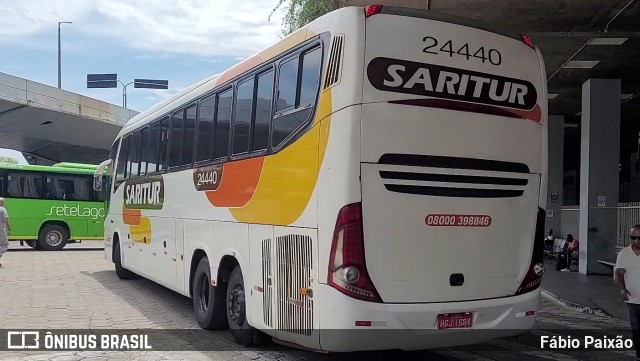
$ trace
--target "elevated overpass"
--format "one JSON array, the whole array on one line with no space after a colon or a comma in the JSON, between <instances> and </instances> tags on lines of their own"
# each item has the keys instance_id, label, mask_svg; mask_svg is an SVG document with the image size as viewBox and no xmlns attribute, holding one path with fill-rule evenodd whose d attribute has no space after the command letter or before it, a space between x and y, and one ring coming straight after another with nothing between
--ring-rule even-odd
<instances>
[{"instance_id":1,"label":"elevated overpass","mask_svg":"<svg viewBox=\"0 0 640 361\"><path fill-rule=\"evenodd\" d=\"M13 149L46 161L43 163L64 161L71 162L96 163L107 158L113 140L123 125L138 112L74 93L0 72L0 147Z\"/></svg>"}]
</instances>

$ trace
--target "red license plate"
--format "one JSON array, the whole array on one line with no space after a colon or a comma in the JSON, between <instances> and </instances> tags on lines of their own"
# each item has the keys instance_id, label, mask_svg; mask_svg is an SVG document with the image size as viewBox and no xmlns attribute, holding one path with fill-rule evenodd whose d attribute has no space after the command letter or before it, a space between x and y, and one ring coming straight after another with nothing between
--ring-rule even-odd
<instances>
[{"instance_id":1,"label":"red license plate","mask_svg":"<svg viewBox=\"0 0 640 361\"><path fill-rule=\"evenodd\" d=\"M439 329L458 328L471 328L473 320L473 313L451 313L449 314L439 314L437 318L438 327Z\"/></svg>"}]
</instances>

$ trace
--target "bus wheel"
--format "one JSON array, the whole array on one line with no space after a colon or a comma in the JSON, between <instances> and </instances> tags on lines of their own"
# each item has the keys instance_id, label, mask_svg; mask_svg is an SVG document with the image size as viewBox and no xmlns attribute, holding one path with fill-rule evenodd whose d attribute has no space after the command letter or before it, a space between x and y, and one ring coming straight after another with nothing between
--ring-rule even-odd
<instances>
[{"instance_id":1,"label":"bus wheel","mask_svg":"<svg viewBox=\"0 0 640 361\"><path fill-rule=\"evenodd\" d=\"M247 298L249 294L245 292L244 282L240 266L236 266L232 271L227 288L227 318L229 327L236 342L244 346L250 346L263 343L263 334L248 324L246 309Z\"/></svg>"},{"instance_id":2,"label":"bus wheel","mask_svg":"<svg viewBox=\"0 0 640 361\"><path fill-rule=\"evenodd\" d=\"M43 249L49 251L55 251L62 250L65 246L68 241L69 237L68 232L62 227L58 225L46 225L40 232L38 242L39 246Z\"/></svg>"},{"instance_id":3,"label":"bus wheel","mask_svg":"<svg viewBox=\"0 0 640 361\"><path fill-rule=\"evenodd\" d=\"M211 272L207 257L201 257L194 276L192 285L193 297L192 296L194 310L198 324L204 329L226 329L227 323L225 316L225 294L220 286L216 287L211 284Z\"/></svg>"},{"instance_id":4,"label":"bus wheel","mask_svg":"<svg viewBox=\"0 0 640 361\"><path fill-rule=\"evenodd\" d=\"M115 242L114 247L114 260L115 268L117 276L121 279L131 279L135 278L135 273L132 272L124 268L121 261L122 259L119 242Z\"/></svg>"},{"instance_id":5,"label":"bus wheel","mask_svg":"<svg viewBox=\"0 0 640 361\"><path fill-rule=\"evenodd\" d=\"M39 249L39 247L38 243L34 240L28 240L24 242L28 245L26 246L28 246L35 249Z\"/></svg>"}]
</instances>

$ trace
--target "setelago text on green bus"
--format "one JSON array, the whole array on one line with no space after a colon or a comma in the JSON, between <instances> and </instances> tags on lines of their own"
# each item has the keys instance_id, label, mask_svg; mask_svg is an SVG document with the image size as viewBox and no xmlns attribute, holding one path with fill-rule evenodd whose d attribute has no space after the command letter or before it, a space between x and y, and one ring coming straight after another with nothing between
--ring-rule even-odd
<instances>
[{"instance_id":1,"label":"setelago text on green bus","mask_svg":"<svg viewBox=\"0 0 640 361\"><path fill-rule=\"evenodd\" d=\"M102 240L106 206L104 194L93 190L93 175L98 165L75 163L58 163L52 166L8 164L0 164L0 191L5 200L11 223L11 233L8 240L17 241L24 241L33 248L48 250L61 250L68 243L84 240Z\"/></svg>"}]
</instances>

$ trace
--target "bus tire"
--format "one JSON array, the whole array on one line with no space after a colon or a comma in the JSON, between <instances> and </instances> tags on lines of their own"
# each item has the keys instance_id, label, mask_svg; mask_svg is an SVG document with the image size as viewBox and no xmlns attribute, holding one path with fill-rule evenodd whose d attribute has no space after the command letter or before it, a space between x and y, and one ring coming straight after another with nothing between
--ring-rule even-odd
<instances>
[{"instance_id":1,"label":"bus tire","mask_svg":"<svg viewBox=\"0 0 640 361\"><path fill-rule=\"evenodd\" d=\"M69 239L69 235L66 229L58 225L47 225L41 229L38 240L38 244L40 248L49 251L58 251L63 249L67 243Z\"/></svg>"},{"instance_id":2,"label":"bus tire","mask_svg":"<svg viewBox=\"0 0 640 361\"><path fill-rule=\"evenodd\" d=\"M121 279L129 280L135 278L135 274L122 266L121 257L122 257L119 242L114 243L115 250L114 248L114 259L115 269L117 276Z\"/></svg>"},{"instance_id":3,"label":"bus tire","mask_svg":"<svg viewBox=\"0 0 640 361\"><path fill-rule=\"evenodd\" d=\"M225 329L227 325L227 321L225 315L225 294L222 288L211 285L211 271L207 257L202 257L199 262L192 283L193 296L192 298L194 311L197 321L201 328L206 329Z\"/></svg>"},{"instance_id":4,"label":"bus tire","mask_svg":"<svg viewBox=\"0 0 640 361\"><path fill-rule=\"evenodd\" d=\"M263 343L263 337L262 333L250 326L247 319L246 308L246 303L249 299L249 295L246 291L241 270L238 264L232 271L227 287L227 295L226 299L228 324L232 334L236 342L244 346L251 346Z\"/></svg>"},{"instance_id":5,"label":"bus tire","mask_svg":"<svg viewBox=\"0 0 640 361\"><path fill-rule=\"evenodd\" d=\"M28 246L34 249L38 249L40 248L38 243L34 240L26 240L25 242L27 245Z\"/></svg>"}]
</instances>

